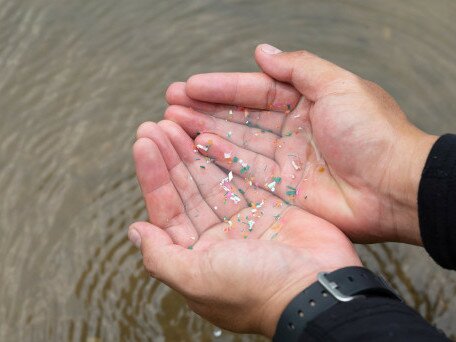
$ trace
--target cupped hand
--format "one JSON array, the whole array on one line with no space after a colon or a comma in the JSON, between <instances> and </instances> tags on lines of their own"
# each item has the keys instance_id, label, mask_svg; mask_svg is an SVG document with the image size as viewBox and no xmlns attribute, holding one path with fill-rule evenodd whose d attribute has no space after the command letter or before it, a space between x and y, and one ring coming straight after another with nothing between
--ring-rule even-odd
<instances>
[{"instance_id":1,"label":"cupped hand","mask_svg":"<svg viewBox=\"0 0 456 342\"><path fill-rule=\"evenodd\" d=\"M436 138L421 131L412 125L393 98L378 86L308 52L282 52L268 45L259 45L254 56L264 73L218 73L194 75L185 83L175 83L167 90L167 99L171 106L166 111L165 118L177 122L202 148L201 153L216 160L217 164L242 178L288 202L330 221L341 229L354 241L363 243L393 241L421 244L418 226L417 195L419 182L426 158Z\"/></svg>"},{"instance_id":2,"label":"cupped hand","mask_svg":"<svg viewBox=\"0 0 456 342\"><path fill-rule=\"evenodd\" d=\"M130 226L129 237L142 251L145 266L152 276L162 281L182 294L194 311L220 327L239 332L255 332L271 337L274 333L276 325L282 311L296 294L315 281L318 272L335 270L344 266L362 265L352 245L342 232L331 224L294 206L289 206L273 194L258 188L247 186L243 178L238 176L232 177L197 151L191 138L177 125L169 121L163 121L158 124L144 123L138 130L138 139L134 146L134 155L139 182L144 196L151 223L139 222Z\"/></svg>"}]
</instances>

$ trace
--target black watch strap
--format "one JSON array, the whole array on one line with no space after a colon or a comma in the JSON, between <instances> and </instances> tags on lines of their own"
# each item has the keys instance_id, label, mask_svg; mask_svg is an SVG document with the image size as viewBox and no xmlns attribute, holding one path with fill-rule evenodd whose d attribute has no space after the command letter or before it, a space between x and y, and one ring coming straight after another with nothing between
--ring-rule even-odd
<instances>
[{"instance_id":1,"label":"black watch strap","mask_svg":"<svg viewBox=\"0 0 456 342\"><path fill-rule=\"evenodd\" d=\"M276 333L273 339L274 342L289 342L298 341L299 337L305 328L307 324L323 312L340 302L347 302L361 297L370 296L380 296L392 298L401 301L400 297L393 291L383 278L363 267L357 267L353 266L340 269L330 273L319 273L317 281L301 292L293 299L284 311L281 316L277 326Z\"/></svg>"}]
</instances>

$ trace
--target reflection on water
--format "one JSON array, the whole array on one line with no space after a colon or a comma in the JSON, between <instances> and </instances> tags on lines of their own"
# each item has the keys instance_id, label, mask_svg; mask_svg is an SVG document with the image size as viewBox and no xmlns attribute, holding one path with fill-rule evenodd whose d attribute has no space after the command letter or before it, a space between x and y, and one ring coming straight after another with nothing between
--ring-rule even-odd
<instances>
[{"instance_id":1,"label":"reflection on water","mask_svg":"<svg viewBox=\"0 0 456 342\"><path fill-rule=\"evenodd\" d=\"M190 312L180 297L144 274L139 255L126 240L126 227L134 220L147 218L136 182L130 152L136 126L146 120L158 120L165 107L163 91L172 80L185 80L190 74L206 71L255 70L251 56L256 43L269 42L287 50L307 48L381 84L394 95L417 125L436 134L456 130L456 104L455 25L456 5L452 0L422 1L240 1L99 0L95 1L0 0L0 303L0 341L110 341L114 340L221 341L255 341L258 337L233 335L225 332L219 337L216 329ZM456 315L455 276L437 268L421 249L392 244L358 247L368 266L384 273L410 304L438 326L456 337L456 327L450 323Z\"/></svg>"}]
</instances>

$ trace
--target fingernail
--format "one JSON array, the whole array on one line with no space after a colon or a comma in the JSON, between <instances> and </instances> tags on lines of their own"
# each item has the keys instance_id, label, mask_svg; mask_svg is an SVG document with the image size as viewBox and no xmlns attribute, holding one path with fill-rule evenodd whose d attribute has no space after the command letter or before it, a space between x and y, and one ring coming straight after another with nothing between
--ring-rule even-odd
<instances>
[{"instance_id":1,"label":"fingernail","mask_svg":"<svg viewBox=\"0 0 456 342\"><path fill-rule=\"evenodd\" d=\"M130 228L128 232L128 237L131 242L138 248L140 248L141 244L141 237L137 230L134 228Z\"/></svg>"},{"instance_id":2,"label":"fingernail","mask_svg":"<svg viewBox=\"0 0 456 342\"><path fill-rule=\"evenodd\" d=\"M262 44L261 47L261 49L264 53L269 54L274 54L281 53L282 51L275 47L268 44Z\"/></svg>"}]
</instances>

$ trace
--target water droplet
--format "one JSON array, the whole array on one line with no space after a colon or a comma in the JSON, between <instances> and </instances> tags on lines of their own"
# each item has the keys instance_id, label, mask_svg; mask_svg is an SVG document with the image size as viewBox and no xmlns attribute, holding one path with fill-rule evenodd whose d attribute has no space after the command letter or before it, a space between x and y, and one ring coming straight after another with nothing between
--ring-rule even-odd
<instances>
[{"instance_id":1,"label":"water droplet","mask_svg":"<svg viewBox=\"0 0 456 342\"><path fill-rule=\"evenodd\" d=\"M215 329L214 327L213 333L214 337L220 337L222 335L222 331L221 329L216 327Z\"/></svg>"}]
</instances>

